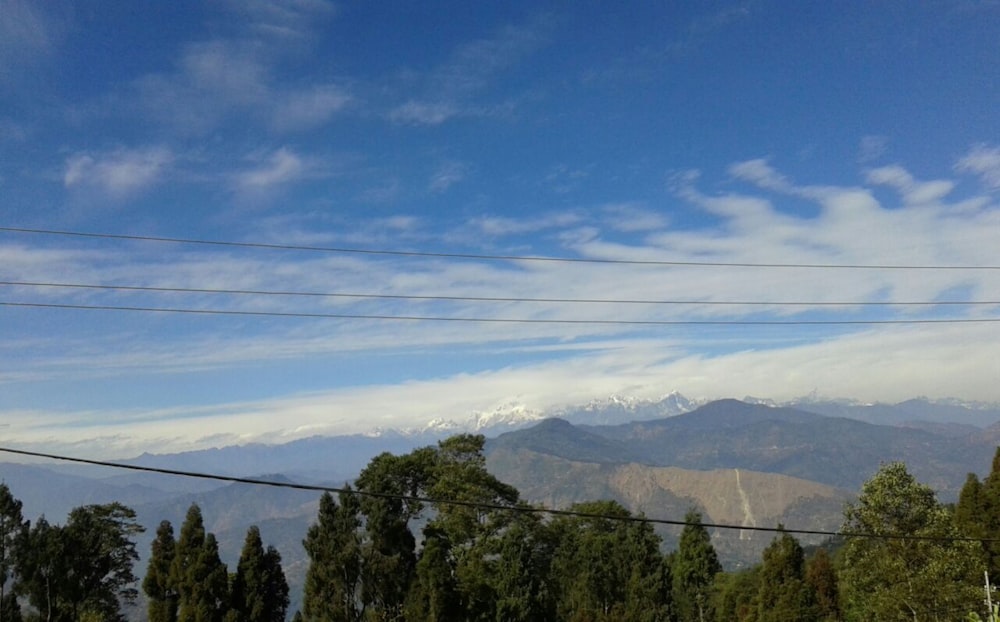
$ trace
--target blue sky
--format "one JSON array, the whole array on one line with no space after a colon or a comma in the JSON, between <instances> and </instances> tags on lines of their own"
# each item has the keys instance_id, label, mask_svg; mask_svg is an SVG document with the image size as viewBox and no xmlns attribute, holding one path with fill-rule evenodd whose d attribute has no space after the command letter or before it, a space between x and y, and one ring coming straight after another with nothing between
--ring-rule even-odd
<instances>
[{"instance_id":1,"label":"blue sky","mask_svg":"<svg viewBox=\"0 0 1000 622\"><path fill-rule=\"evenodd\" d=\"M1000 6L995 2L909 2L444 3L284 1L56 2L0 1L0 227L364 250L597 260L568 262L387 255L173 243L0 231L0 302L348 315L547 320L524 323L211 315L0 306L0 412L8 444L111 455L420 425L433 418L461 420L511 404L539 410L620 394L652 398L677 390L692 397L824 395L890 402L920 395L1000 402L999 323L803 325L641 325L566 321L746 321L975 320L999 317L1000 265ZM257 295L49 287L17 283L453 297L463 300ZM904 269L643 265L621 261L908 266ZM636 304L636 300L703 304Z\"/></svg>"}]
</instances>

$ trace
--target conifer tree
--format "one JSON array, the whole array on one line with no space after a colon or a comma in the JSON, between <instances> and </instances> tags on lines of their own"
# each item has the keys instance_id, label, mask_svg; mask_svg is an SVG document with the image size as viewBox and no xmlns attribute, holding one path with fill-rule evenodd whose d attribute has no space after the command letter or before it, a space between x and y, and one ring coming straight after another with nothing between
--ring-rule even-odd
<instances>
[{"instance_id":1,"label":"conifer tree","mask_svg":"<svg viewBox=\"0 0 1000 622\"><path fill-rule=\"evenodd\" d=\"M231 609L236 622L284 622L288 603L288 586L281 565L280 554L271 546L265 551L258 526L251 526L248 531L238 564L231 591Z\"/></svg>"},{"instance_id":2,"label":"conifer tree","mask_svg":"<svg viewBox=\"0 0 1000 622\"><path fill-rule=\"evenodd\" d=\"M425 530L425 538L420 557L417 563L414 581L407 596L406 615L407 620L422 620L428 622L446 622L460 618L462 611L457 590L455 574L449 549L450 545L442 533L433 529Z\"/></svg>"},{"instance_id":3,"label":"conifer tree","mask_svg":"<svg viewBox=\"0 0 1000 622\"><path fill-rule=\"evenodd\" d=\"M205 531L202 513L197 504L192 504L188 510L175 545L175 551L170 565L169 578L169 584L176 590L178 603L177 619L186 622L195 620L194 613L195 605L193 599L193 593L195 589L190 572L200 555L205 544Z\"/></svg>"},{"instance_id":4,"label":"conifer tree","mask_svg":"<svg viewBox=\"0 0 1000 622\"><path fill-rule=\"evenodd\" d=\"M214 534L206 533L202 547L187 574L191 590L188 602L179 610L178 622L222 622L229 609L229 579L228 570L219 557L218 543Z\"/></svg>"},{"instance_id":5,"label":"conifer tree","mask_svg":"<svg viewBox=\"0 0 1000 622\"><path fill-rule=\"evenodd\" d=\"M669 580L663 557L659 551L660 540L647 523L639 523L605 517L629 518L632 514L615 501L600 501L573 505L572 509L595 517L560 517L552 521L553 538L556 542L551 565L550 583L555 593L556 618L560 619L606 621L624 620L649 621L668 620L671 614Z\"/></svg>"},{"instance_id":6,"label":"conifer tree","mask_svg":"<svg viewBox=\"0 0 1000 622\"><path fill-rule=\"evenodd\" d=\"M214 534L206 533L202 513L195 503L189 509L177 540L170 571L170 581L177 591L178 599L177 622L221 622L228 609L229 594L228 571L219 558L218 545Z\"/></svg>"},{"instance_id":7,"label":"conifer tree","mask_svg":"<svg viewBox=\"0 0 1000 622\"><path fill-rule=\"evenodd\" d=\"M673 554L671 567L674 604L681 622L704 622L710 619L709 598L715 577L722 569L708 532L701 524L702 515L693 509L685 515L685 526L682 531L677 551Z\"/></svg>"},{"instance_id":8,"label":"conifer tree","mask_svg":"<svg viewBox=\"0 0 1000 622\"><path fill-rule=\"evenodd\" d=\"M787 533L781 532L764 551L759 578L759 587L756 599L757 618L755 622L783 622L787 620L816 620L815 595L805 581L805 565L803 549L796 539Z\"/></svg>"},{"instance_id":9,"label":"conifer tree","mask_svg":"<svg viewBox=\"0 0 1000 622\"><path fill-rule=\"evenodd\" d=\"M339 494L340 506L328 492L321 497L317 522L310 527L303 543L310 560L306 578L302 613L304 619L310 622L354 622L361 619L361 582L362 572L361 559L360 510L357 495L350 494L350 487L346 487L347 492Z\"/></svg>"},{"instance_id":10,"label":"conifer tree","mask_svg":"<svg viewBox=\"0 0 1000 622\"><path fill-rule=\"evenodd\" d=\"M176 622L177 618L178 598L177 590L171 580L171 567L175 554L176 545L173 528L169 521L165 520L160 523L151 547L151 554L142 586L148 600L147 614L149 622Z\"/></svg>"}]
</instances>

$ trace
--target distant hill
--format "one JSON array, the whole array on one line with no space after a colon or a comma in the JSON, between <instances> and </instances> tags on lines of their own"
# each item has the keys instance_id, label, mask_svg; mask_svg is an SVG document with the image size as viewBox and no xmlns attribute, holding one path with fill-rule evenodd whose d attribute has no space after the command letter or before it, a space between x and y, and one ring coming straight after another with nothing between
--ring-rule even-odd
<instances>
[{"instance_id":1,"label":"distant hill","mask_svg":"<svg viewBox=\"0 0 1000 622\"><path fill-rule=\"evenodd\" d=\"M789 475L855 491L883 462L899 460L906 461L914 474L949 498L956 496L968 472L982 472L990 464L995 446L982 430L969 435L939 434L929 429L873 424L841 417L831 417L796 409L744 403L736 400L719 400L687 413L664 419L611 426L583 426L581 430L614 442L638 463L653 466L674 466L691 469L736 468ZM494 443L540 449L532 428L501 435ZM556 455L572 459L589 459L561 449Z\"/></svg>"},{"instance_id":2,"label":"distant hill","mask_svg":"<svg viewBox=\"0 0 1000 622\"><path fill-rule=\"evenodd\" d=\"M630 463L600 463L572 460L529 450L494 446L488 454L487 466L497 477L517 487L526 499L549 507L564 508L575 502L597 499L615 499L635 512L642 512L652 517L680 520L690 508L700 509L706 522L772 527L780 523L813 529L834 530L840 527L843 504L851 496L848 492L813 482L777 474L734 469L701 471L669 467L656 467ZM755 561L773 536L765 533L717 530L713 535L714 543L727 568ZM669 549L675 546L680 528L658 528Z\"/></svg>"}]
</instances>

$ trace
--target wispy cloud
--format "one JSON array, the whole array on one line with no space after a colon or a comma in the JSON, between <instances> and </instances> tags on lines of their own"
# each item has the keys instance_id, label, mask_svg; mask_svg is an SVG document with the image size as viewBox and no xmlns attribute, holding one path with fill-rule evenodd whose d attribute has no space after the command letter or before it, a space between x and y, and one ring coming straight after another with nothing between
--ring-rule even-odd
<instances>
[{"instance_id":1,"label":"wispy cloud","mask_svg":"<svg viewBox=\"0 0 1000 622\"><path fill-rule=\"evenodd\" d=\"M252 167L237 174L235 180L238 191L244 194L254 194L297 181L307 174L308 167L304 159L287 147L283 147L265 156L256 156L254 160L261 160Z\"/></svg>"},{"instance_id":2,"label":"wispy cloud","mask_svg":"<svg viewBox=\"0 0 1000 622\"><path fill-rule=\"evenodd\" d=\"M391 108L387 116L393 122L410 124L437 125L457 116L488 116L506 108L502 106L485 105L477 100L490 89L491 84L499 73L518 62L543 44L549 26L547 18L540 18L526 24L504 28L493 37L481 39L461 46L454 52L449 60L419 76L418 96L407 96L405 101Z\"/></svg>"},{"instance_id":3,"label":"wispy cloud","mask_svg":"<svg viewBox=\"0 0 1000 622\"><path fill-rule=\"evenodd\" d=\"M0 84L7 82L23 71L32 66L40 59L50 56L55 52L61 29L56 21L46 14L47 5L27 0L0 0Z\"/></svg>"},{"instance_id":4,"label":"wispy cloud","mask_svg":"<svg viewBox=\"0 0 1000 622\"><path fill-rule=\"evenodd\" d=\"M937 202L949 194L954 189L954 182L947 180L940 180L921 182L914 179L912 175L901 166L896 165L874 169L869 172L867 178L870 183L875 184L887 185L895 188L900 192L907 204L920 204Z\"/></svg>"},{"instance_id":5,"label":"wispy cloud","mask_svg":"<svg viewBox=\"0 0 1000 622\"><path fill-rule=\"evenodd\" d=\"M167 170L174 159L172 153L167 149L160 146L143 149L123 149L102 153L81 152L72 155L66 161L63 181L66 188L75 189L93 190L114 199L123 199L137 194L158 182Z\"/></svg>"},{"instance_id":6,"label":"wispy cloud","mask_svg":"<svg viewBox=\"0 0 1000 622\"><path fill-rule=\"evenodd\" d=\"M415 370L405 381L307 396L285 395L254 403L233 403L189 413L164 412L138 423L133 414L77 434L107 437L127 431L137 438L171 438L180 446L238 425L250 438L288 438L289 429L334 432L359 431L374 425L415 425L432 416L459 417L517 395L534 408L583 401L627 388L649 397L672 389L707 397L761 394L787 398L819 388L823 393L874 399L908 398L916 385L927 395L996 399L993 378L997 372L991 325L965 324L819 330L812 327L647 327L607 324L525 324L359 320L247 320L240 333L190 332L161 340L127 315L121 317L122 339L82 343L53 333L51 346L34 343L19 356L0 357L0 380L57 383L68 379L175 374L253 364L303 364L406 353L469 352L486 367L503 360L502 369L463 374L450 367ZM0 246L0 269L15 278L51 281L111 282L159 286L461 297L508 297L509 301L367 299L346 297L249 297L172 294L168 305L240 310L571 321L601 320L898 319L929 317L977 318L994 311L990 308L864 307L851 302L987 301L1000 287L997 271L758 269L514 261L492 262L440 258L411 260L351 255L269 256L234 251L136 255L109 248L94 252ZM910 200L921 183L900 167L885 167L856 187L800 185L765 160L751 160L730 166L729 174L752 185L746 193L708 194L695 175L681 175L663 209L678 200L689 202L711 217L704 225L672 229L655 206L627 203L520 217L486 217L466 222L464 232L505 237L505 245L527 244L541 230L571 258L822 264L991 265L1000 219L990 204L959 210L939 191L932 202ZM308 162L288 148L261 154L240 180L251 188L277 187L308 175ZM163 294L22 289L18 295L65 302L163 305ZM370 239L377 230L388 246L397 246L421 226L419 220L404 216L374 219L338 233L341 239ZM784 194L815 203L812 212L787 213L774 204ZM557 303L555 299L685 301L689 304ZM900 196L881 200L866 185L887 183L900 190ZM170 434L170 419L183 416L200 423ZM21 439L41 438L43 430L26 428ZM509 365L515 353L533 362ZM172 325L170 316L157 316L164 327ZM644 227L621 226L632 217ZM773 304L718 304L744 301Z\"/></svg>"},{"instance_id":7,"label":"wispy cloud","mask_svg":"<svg viewBox=\"0 0 1000 622\"><path fill-rule=\"evenodd\" d=\"M992 147L985 145L978 145L956 163L956 170L976 174L986 186L992 189L1000 189L1000 147Z\"/></svg>"},{"instance_id":8,"label":"wispy cloud","mask_svg":"<svg viewBox=\"0 0 1000 622\"><path fill-rule=\"evenodd\" d=\"M231 35L203 41L190 42L181 47L174 71L145 75L133 83L135 92L119 95L118 105L128 107L135 100L143 111L175 130L187 134L200 135L233 118L246 119L247 115L273 131L284 132L307 130L327 123L354 98L344 85L321 83L303 87L282 80L281 63L301 52L301 48L310 49L312 35L318 24L333 14L333 7L326 2L297 0L284 2L230 2L230 10L241 14L238 28Z\"/></svg>"},{"instance_id":9,"label":"wispy cloud","mask_svg":"<svg viewBox=\"0 0 1000 622\"><path fill-rule=\"evenodd\" d=\"M410 100L392 109L389 114L389 119L394 122L406 124L433 125L438 125L459 114L461 110L456 103L439 101L434 102Z\"/></svg>"},{"instance_id":10,"label":"wispy cloud","mask_svg":"<svg viewBox=\"0 0 1000 622\"><path fill-rule=\"evenodd\" d=\"M467 167L460 162L454 161L448 161L439 166L432 176L428 184L428 188L431 192L435 192L439 193L444 192L454 185L460 182L465 178Z\"/></svg>"},{"instance_id":11,"label":"wispy cloud","mask_svg":"<svg viewBox=\"0 0 1000 622\"><path fill-rule=\"evenodd\" d=\"M352 96L342 87L330 84L313 86L307 89L287 92L276 98L273 122L274 127L280 131L301 130L323 125L352 101Z\"/></svg>"}]
</instances>

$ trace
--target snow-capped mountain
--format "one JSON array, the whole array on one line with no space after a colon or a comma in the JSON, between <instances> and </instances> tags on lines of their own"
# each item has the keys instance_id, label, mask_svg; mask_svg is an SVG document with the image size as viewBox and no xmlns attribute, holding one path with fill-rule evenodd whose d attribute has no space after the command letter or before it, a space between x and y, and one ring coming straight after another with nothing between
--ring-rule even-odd
<instances>
[{"instance_id":1,"label":"snow-capped mountain","mask_svg":"<svg viewBox=\"0 0 1000 622\"><path fill-rule=\"evenodd\" d=\"M412 435L439 434L444 435L465 432L483 433L489 436L525 427L546 418L557 417L579 424L602 425L624 424L632 421L647 420L678 415L695 409L705 402L687 398L678 392L674 391L658 399L645 399L627 395L615 394L603 399L596 399L582 405L573 405L547 409L536 409L516 399L500 403L490 409L475 411L466 419L458 421L453 419L435 418L422 427L405 430L405 434Z\"/></svg>"}]
</instances>

